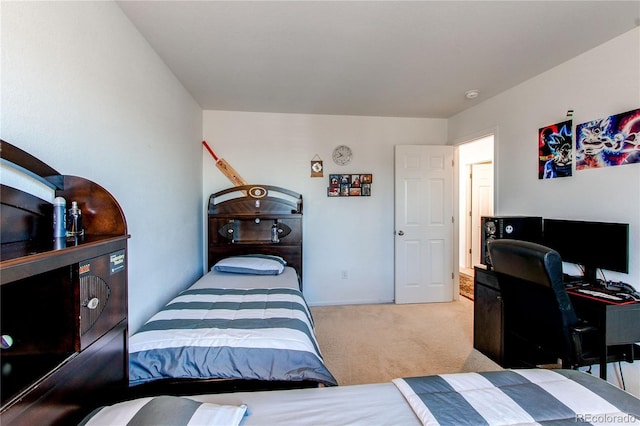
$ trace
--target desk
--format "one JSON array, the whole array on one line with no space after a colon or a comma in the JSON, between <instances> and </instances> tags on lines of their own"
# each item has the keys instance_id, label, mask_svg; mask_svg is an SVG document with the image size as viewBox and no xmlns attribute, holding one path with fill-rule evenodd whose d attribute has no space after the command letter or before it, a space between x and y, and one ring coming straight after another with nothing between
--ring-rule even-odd
<instances>
[{"instance_id":1,"label":"desk","mask_svg":"<svg viewBox=\"0 0 640 426\"><path fill-rule=\"evenodd\" d=\"M481 352L502 366L514 366L512 357L513 349L505 337L510 323L505 316L501 289L494 271L490 270L483 266L476 266L474 281L474 348ZM615 345L633 344L640 341L640 303L621 305L615 305L604 302L575 295L570 295L575 310L579 317L590 322L601 330L601 347L600 376L606 379L606 363L608 347Z\"/></svg>"},{"instance_id":2,"label":"desk","mask_svg":"<svg viewBox=\"0 0 640 426\"><path fill-rule=\"evenodd\" d=\"M572 294L569 295L578 317L587 321L597 326L604 333L601 333L601 350L600 377L606 380L606 360L608 347L616 345L632 344L636 342L640 342L640 303L621 305L616 305L593 299Z\"/></svg>"}]
</instances>

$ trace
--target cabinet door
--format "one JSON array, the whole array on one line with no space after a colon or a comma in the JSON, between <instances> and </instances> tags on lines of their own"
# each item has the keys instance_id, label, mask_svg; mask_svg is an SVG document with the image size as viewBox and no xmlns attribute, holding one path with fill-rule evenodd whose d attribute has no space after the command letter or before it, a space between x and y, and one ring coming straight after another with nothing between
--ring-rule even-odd
<instances>
[{"instance_id":1,"label":"cabinet door","mask_svg":"<svg viewBox=\"0 0 640 426\"><path fill-rule=\"evenodd\" d=\"M496 362L501 364L504 358L503 349L503 305L500 291L495 288L482 284L478 279L478 272L476 272L476 278L474 288L475 295L474 299L474 348L478 350Z\"/></svg>"},{"instance_id":2,"label":"cabinet door","mask_svg":"<svg viewBox=\"0 0 640 426\"><path fill-rule=\"evenodd\" d=\"M125 320L107 333L86 350L78 353L56 368L36 385L31 387L28 392L5 409L0 416L0 423L4 426L41 425L69 425L76 424L95 407L112 403L127 391L128 381L128 355L127 349L128 328Z\"/></svg>"},{"instance_id":3,"label":"cabinet door","mask_svg":"<svg viewBox=\"0 0 640 426\"><path fill-rule=\"evenodd\" d=\"M107 254L80 262L78 266L79 284L79 299L80 309L79 327L81 346L81 350L86 349L89 345L127 317L127 286L126 251L124 248Z\"/></svg>"}]
</instances>

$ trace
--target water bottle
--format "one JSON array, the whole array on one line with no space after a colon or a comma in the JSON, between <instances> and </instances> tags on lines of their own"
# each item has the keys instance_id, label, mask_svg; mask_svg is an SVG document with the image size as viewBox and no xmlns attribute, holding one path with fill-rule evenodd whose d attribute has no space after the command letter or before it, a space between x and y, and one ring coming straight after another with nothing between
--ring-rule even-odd
<instances>
[{"instance_id":1,"label":"water bottle","mask_svg":"<svg viewBox=\"0 0 640 426\"><path fill-rule=\"evenodd\" d=\"M72 201L72 205L68 212L67 221L67 230L66 235L69 237L81 236L84 232L82 226L82 215L81 210L78 206L77 201Z\"/></svg>"},{"instance_id":2,"label":"water bottle","mask_svg":"<svg viewBox=\"0 0 640 426\"><path fill-rule=\"evenodd\" d=\"M53 202L53 238L66 238L66 200L62 197L56 197Z\"/></svg>"},{"instance_id":3,"label":"water bottle","mask_svg":"<svg viewBox=\"0 0 640 426\"><path fill-rule=\"evenodd\" d=\"M271 230L271 241L274 243L279 243L278 230L277 224L274 223Z\"/></svg>"}]
</instances>

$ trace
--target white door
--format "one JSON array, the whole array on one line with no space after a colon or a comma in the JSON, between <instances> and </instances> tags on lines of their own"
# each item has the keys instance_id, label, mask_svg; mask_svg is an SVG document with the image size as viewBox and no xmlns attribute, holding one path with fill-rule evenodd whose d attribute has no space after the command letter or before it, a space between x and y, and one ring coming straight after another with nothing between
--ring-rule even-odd
<instances>
[{"instance_id":1,"label":"white door","mask_svg":"<svg viewBox=\"0 0 640 426\"><path fill-rule=\"evenodd\" d=\"M454 233L453 222L453 146L415 145L395 146L395 303L404 303L447 302L453 300L453 280L454 268L453 237Z\"/></svg>"},{"instance_id":2,"label":"white door","mask_svg":"<svg viewBox=\"0 0 640 426\"><path fill-rule=\"evenodd\" d=\"M470 266L472 267L481 263L480 255L481 251L481 216L493 216L493 167L491 163L479 163L471 165L471 198L471 227L472 231L471 242L471 262Z\"/></svg>"}]
</instances>

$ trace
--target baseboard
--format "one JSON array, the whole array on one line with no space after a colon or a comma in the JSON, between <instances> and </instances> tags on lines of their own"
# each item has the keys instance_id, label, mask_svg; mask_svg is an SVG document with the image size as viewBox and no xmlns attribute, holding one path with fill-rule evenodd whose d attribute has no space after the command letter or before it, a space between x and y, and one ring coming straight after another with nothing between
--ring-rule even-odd
<instances>
[{"instance_id":1,"label":"baseboard","mask_svg":"<svg viewBox=\"0 0 640 426\"><path fill-rule=\"evenodd\" d=\"M334 301L328 301L309 303L308 301L308 306L311 307L333 306L350 305L359 305L382 304L393 304L395 300L382 300L376 299L368 300L364 300Z\"/></svg>"}]
</instances>

